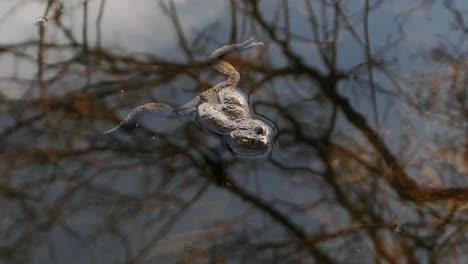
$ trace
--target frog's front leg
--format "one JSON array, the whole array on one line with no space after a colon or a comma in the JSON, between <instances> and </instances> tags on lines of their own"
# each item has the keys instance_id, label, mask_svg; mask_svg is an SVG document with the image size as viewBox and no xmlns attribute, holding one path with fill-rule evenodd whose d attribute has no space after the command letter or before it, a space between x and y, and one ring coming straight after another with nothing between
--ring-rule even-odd
<instances>
[{"instance_id":1,"label":"frog's front leg","mask_svg":"<svg viewBox=\"0 0 468 264\"><path fill-rule=\"evenodd\" d=\"M197 120L200 126L206 129L210 132L217 135L224 135L229 133L234 130L238 128L238 123L230 119L222 110L222 105L218 104L203 103L198 107L197 116Z\"/></svg>"},{"instance_id":2,"label":"frog's front leg","mask_svg":"<svg viewBox=\"0 0 468 264\"><path fill-rule=\"evenodd\" d=\"M220 101L222 104L235 105L244 108L249 109L249 107L247 97L247 93L244 92L239 89L235 88L226 88L222 90L221 90L219 94Z\"/></svg>"},{"instance_id":3,"label":"frog's front leg","mask_svg":"<svg viewBox=\"0 0 468 264\"><path fill-rule=\"evenodd\" d=\"M247 94L238 89L226 88L221 91L219 95L222 106L222 109L231 119L236 121L251 118L250 108L248 104Z\"/></svg>"}]
</instances>

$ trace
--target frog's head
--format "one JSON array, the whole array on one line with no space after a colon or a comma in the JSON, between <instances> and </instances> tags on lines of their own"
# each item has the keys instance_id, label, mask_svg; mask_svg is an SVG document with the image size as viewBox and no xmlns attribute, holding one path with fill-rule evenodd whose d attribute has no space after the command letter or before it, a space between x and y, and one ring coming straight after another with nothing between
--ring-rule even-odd
<instances>
[{"instance_id":1,"label":"frog's head","mask_svg":"<svg viewBox=\"0 0 468 264\"><path fill-rule=\"evenodd\" d=\"M250 155L250 156L263 154L268 151L271 147L273 143L275 135L275 131L272 125L262 120L258 119L251 119L243 121L239 128L233 131L228 135L224 136L224 140L231 149L236 153L240 155Z\"/></svg>"}]
</instances>

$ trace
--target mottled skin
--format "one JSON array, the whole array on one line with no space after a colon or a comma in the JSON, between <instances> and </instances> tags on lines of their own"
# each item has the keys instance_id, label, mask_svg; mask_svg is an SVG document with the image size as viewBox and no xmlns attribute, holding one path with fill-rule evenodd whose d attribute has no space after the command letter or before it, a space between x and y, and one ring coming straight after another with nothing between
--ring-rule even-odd
<instances>
[{"instance_id":1,"label":"mottled skin","mask_svg":"<svg viewBox=\"0 0 468 264\"><path fill-rule=\"evenodd\" d=\"M224 46L214 51L210 57L210 66L228 77L226 80L203 92L181 107L175 108L163 103L150 103L142 105L132 110L118 126L104 133L113 133L118 129L137 125L138 113L147 112L165 113L177 116L189 113L196 112L196 119L200 126L211 133L220 136L227 145L235 152L242 155L259 155L264 153L271 147L274 137L274 130L271 125L259 119L252 116L246 94L236 87L240 79L240 75L232 65L220 59L224 56L231 53L240 52L259 46L264 46L262 42L255 42L252 38L242 43Z\"/></svg>"}]
</instances>

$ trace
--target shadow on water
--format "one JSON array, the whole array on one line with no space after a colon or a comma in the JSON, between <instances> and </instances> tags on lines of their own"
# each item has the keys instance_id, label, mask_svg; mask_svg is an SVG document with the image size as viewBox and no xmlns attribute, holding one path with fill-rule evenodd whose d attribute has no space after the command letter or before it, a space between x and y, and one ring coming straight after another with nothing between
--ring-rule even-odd
<instances>
[{"instance_id":1,"label":"shadow on water","mask_svg":"<svg viewBox=\"0 0 468 264\"><path fill-rule=\"evenodd\" d=\"M182 1L74 0L61 2L52 0L38 2L25 0L0 3L0 198L0 263L432 263L467 263L468 137L468 106L466 48L467 32L463 17L468 5L462 1L341 1L337 0L271 1ZM241 73L239 86L247 92L253 112L276 126L276 139L271 150L262 156L237 156L216 136L205 131L189 116L175 120L149 115L141 119L138 127L114 137L102 133L120 122L130 110L145 103L162 102L178 107L226 78L209 67L208 55L222 45L242 42L252 36L266 45L262 48L223 57Z\"/></svg>"}]
</instances>

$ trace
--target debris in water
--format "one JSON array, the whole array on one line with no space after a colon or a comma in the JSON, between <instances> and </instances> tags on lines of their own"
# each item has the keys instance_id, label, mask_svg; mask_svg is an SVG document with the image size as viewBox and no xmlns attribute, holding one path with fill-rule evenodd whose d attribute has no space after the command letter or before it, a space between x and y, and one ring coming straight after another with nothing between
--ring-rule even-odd
<instances>
[{"instance_id":1,"label":"debris in water","mask_svg":"<svg viewBox=\"0 0 468 264\"><path fill-rule=\"evenodd\" d=\"M40 17L36 17L35 22L36 25L39 26L43 26L45 22L49 21L48 20L47 18L43 16L38 16Z\"/></svg>"},{"instance_id":2,"label":"debris in water","mask_svg":"<svg viewBox=\"0 0 468 264\"><path fill-rule=\"evenodd\" d=\"M402 231L402 225L396 225L393 229L393 231L397 233L401 233Z\"/></svg>"}]
</instances>

